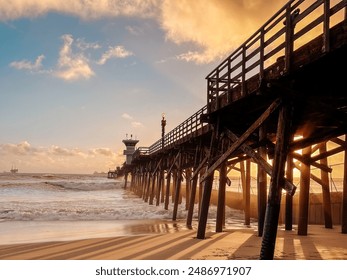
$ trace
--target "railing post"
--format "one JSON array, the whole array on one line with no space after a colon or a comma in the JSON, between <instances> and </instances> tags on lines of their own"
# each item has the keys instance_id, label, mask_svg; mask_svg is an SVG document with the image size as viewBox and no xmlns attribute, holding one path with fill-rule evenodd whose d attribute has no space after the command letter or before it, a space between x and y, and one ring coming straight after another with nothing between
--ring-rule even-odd
<instances>
[{"instance_id":1,"label":"railing post","mask_svg":"<svg viewBox=\"0 0 347 280\"><path fill-rule=\"evenodd\" d=\"M216 110L218 110L220 108L219 103L220 105L219 100L219 68L217 68L216 75Z\"/></svg>"},{"instance_id":2,"label":"railing post","mask_svg":"<svg viewBox=\"0 0 347 280\"><path fill-rule=\"evenodd\" d=\"M207 109L209 114L211 111L211 94L210 87L211 85L210 78L207 78Z\"/></svg>"},{"instance_id":3,"label":"railing post","mask_svg":"<svg viewBox=\"0 0 347 280\"><path fill-rule=\"evenodd\" d=\"M242 85L241 91L241 95L244 96L245 96L246 92L246 75L245 71L246 67L246 47L244 44L242 47L242 76L241 87Z\"/></svg>"},{"instance_id":4,"label":"railing post","mask_svg":"<svg viewBox=\"0 0 347 280\"><path fill-rule=\"evenodd\" d=\"M288 4L286 8L286 17L285 24L286 28L285 37L285 73L289 73L290 72L293 48L293 42L294 26L293 24L294 14L291 13L291 6Z\"/></svg>"},{"instance_id":5,"label":"railing post","mask_svg":"<svg viewBox=\"0 0 347 280\"><path fill-rule=\"evenodd\" d=\"M265 36L264 32L264 28L262 28L260 32L260 51L259 71L259 75L260 81L263 78L264 74L264 47L265 49L264 40L264 36Z\"/></svg>"},{"instance_id":6,"label":"railing post","mask_svg":"<svg viewBox=\"0 0 347 280\"><path fill-rule=\"evenodd\" d=\"M324 3L324 19L323 26L324 32L324 40L323 51L325 52L329 52L330 50L330 0L325 0Z\"/></svg>"},{"instance_id":7,"label":"railing post","mask_svg":"<svg viewBox=\"0 0 347 280\"><path fill-rule=\"evenodd\" d=\"M228 78L227 93L227 103L228 105L231 100L232 99L230 94L231 94L231 67L231 62L229 57L228 59L228 71L227 69L228 73Z\"/></svg>"}]
</instances>

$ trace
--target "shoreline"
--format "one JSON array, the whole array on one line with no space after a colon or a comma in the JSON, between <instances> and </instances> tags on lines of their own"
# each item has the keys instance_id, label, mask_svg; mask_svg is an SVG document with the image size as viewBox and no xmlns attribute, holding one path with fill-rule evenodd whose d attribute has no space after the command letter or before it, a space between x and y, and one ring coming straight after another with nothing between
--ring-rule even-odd
<instances>
[{"instance_id":1,"label":"shoreline","mask_svg":"<svg viewBox=\"0 0 347 280\"><path fill-rule=\"evenodd\" d=\"M220 233L210 231L206 232L206 238L202 240L196 239L196 229L182 229L176 231L164 233L132 235L96 238L82 238L74 240L64 241L36 242L18 244L0 245L0 259L5 260L71 260L75 259L80 260L258 260L261 246L261 237L258 237L256 232L253 228L235 229L230 229ZM298 236L296 230L286 231L280 227L277 234L275 254L274 260L347 260L347 234L341 234L339 226L332 229L326 229L321 225L310 225L308 236Z\"/></svg>"},{"instance_id":2,"label":"shoreline","mask_svg":"<svg viewBox=\"0 0 347 280\"><path fill-rule=\"evenodd\" d=\"M19 244L69 241L98 238L109 238L123 236L152 235L170 233L186 229L185 223L179 221L175 222L167 220L137 220L133 220L67 220L47 221L43 220L25 221L0 221L0 246L5 245L12 245Z\"/></svg>"}]
</instances>

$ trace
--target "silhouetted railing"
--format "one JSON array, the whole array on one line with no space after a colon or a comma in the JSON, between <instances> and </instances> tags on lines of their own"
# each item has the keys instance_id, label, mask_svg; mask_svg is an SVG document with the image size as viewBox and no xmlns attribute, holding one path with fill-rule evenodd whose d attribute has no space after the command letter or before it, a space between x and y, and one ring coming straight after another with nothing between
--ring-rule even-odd
<instances>
[{"instance_id":1,"label":"silhouetted railing","mask_svg":"<svg viewBox=\"0 0 347 280\"><path fill-rule=\"evenodd\" d=\"M200 118L202 114L206 114L207 110L207 106L205 106L199 110L194 114L179 125L164 136L164 142L160 139L153 144L149 148L149 154L152 154L162 149L173 145L179 141L187 137L194 137L194 134L208 124L206 124L201 122ZM165 144L163 148L163 143Z\"/></svg>"},{"instance_id":2,"label":"silhouetted railing","mask_svg":"<svg viewBox=\"0 0 347 280\"><path fill-rule=\"evenodd\" d=\"M329 29L334 25L346 20L346 0L291 0L284 6L256 32L244 43L229 56L216 68L206 77L208 90L207 99L209 113L219 109L221 105L219 99L222 95L226 100L227 104L244 96L246 92L246 81L253 76L258 75L260 80L263 78L264 70L275 62L280 57L284 59L284 64L283 75L290 71L292 59L292 53L301 46L318 36L322 35L324 44L322 47L322 52L328 52L330 45ZM240 87L241 94L237 96L233 95L233 91L236 87Z\"/></svg>"}]
</instances>

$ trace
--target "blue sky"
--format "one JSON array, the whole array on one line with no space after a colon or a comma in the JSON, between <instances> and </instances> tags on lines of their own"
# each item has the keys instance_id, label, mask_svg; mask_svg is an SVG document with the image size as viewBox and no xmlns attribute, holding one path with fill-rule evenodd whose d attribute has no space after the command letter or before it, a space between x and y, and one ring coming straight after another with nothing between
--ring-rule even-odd
<instances>
[{"instance_id":1,"label":"blue sky","mask_svg":"<svg viewBox=\"0 0 347 280\"><path fill-rule=\"evenodd\" d=\"M160 138L161 130L160 124L162 112L166 114L168 132L206 104L206 86L205 77L225 57L263 24L285 1L239 0L235 1L203 0L190 1L142 0L126 1L116 0L92 1L72 0L68 1L48 0L0 0L0 132L0 172L7 171L15 164L22 172L90 173L96 171L106 171L124 162L122 141L126 134L132 134L140 140L138 146L148 146Z\"/></svg>"}]
</instances>

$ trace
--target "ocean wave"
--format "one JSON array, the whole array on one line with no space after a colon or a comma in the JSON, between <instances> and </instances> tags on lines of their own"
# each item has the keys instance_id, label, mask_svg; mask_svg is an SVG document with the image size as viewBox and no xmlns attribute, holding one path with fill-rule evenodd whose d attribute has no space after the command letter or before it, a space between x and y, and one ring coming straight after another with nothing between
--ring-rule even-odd
<instances>
[{"instance_id":1,"label":"ocean wave","mask_svg":"<svg viewBox=\"0 0 347 280\"><path fill-rule=\"evenodd\" d=\"M162 204L158 206L148 204L139 197L130 191L123 188L124 182L117 180L111 180L106 178L89 176L51 176L41 175L35 178L24 176L12 181L0 181L0 222L13 221L46 221L50 222L61 221L84 221L151 220L172 220L173 214L173 204L169 204L169 210L165 210ZM227 217L226 224L243 225L243 212L227 208L224 215ZM187 216L187 211L184 202L179 205L176 217L177 220L184 220ZM208 220L213 223L216 217L216 206L210 205ZM195 205L193 220L196 222L198 218L198 206Z\"/></svg>"}]
</instances>

